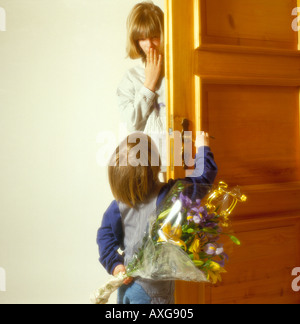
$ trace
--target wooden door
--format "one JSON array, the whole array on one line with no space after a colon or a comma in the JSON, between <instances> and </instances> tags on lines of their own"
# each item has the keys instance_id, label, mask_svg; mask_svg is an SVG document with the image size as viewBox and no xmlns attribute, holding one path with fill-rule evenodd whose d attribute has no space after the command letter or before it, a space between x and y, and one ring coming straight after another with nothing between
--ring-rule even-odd
<instances>
[{"instance_id":1,"label":"wooden door","mask_svg":"<svg viewBox=\"0 0 300 324\"><path fill-rule=\"evenodd\" d=\"M295 304L300 303L300 293L292 290L293 269L300 266L300 124L299 110L300 56L298 49L298 34L295 28L296 17L291 14L300 3L294 0L166 0L166 63L168 122L171 145L173 130L181 130L181 120L186 117L190 122L190 128L193 132L205 130L216 138L211 144L219 169L218 180L222 180L233 186L240 185L243 193L248 196L248 202L235 210L233 225L243 245L231 254L223 282L214 286L181 282L177 283L176 296L177 303L185 304L272 303L280 304L289 303ZM167 175L174 178L183 176L184 169L171 165L174 154L172 144L170 148L171 164Z\"/></svg>"}]
</instances>

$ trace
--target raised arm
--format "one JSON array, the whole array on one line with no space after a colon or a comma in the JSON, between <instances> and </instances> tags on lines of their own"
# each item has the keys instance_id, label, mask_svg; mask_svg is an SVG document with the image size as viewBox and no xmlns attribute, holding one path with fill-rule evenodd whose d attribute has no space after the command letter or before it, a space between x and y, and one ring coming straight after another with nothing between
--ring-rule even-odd
<instances>
[{"instance_id":1,"label":"raised arm","mask_svg":"<svg viewBox=\"0 0 300 324\"><path fill-rule=\"evenodd\" d=\"M214 182L218 172L218 168L216 163L214 159L214 156L209 147L210 141L210 137L208 133L203 133L197 137L196 144L196 148L198 149L198 153L196 154L195 169L193 173L190 177L191 178L198 183L212 185Z\"/></svg>"},{"instance_id":2,"label":"raised arm","mask_svg":"<svg viewBox=\"0 0 300 324\"><path fill-rule=\"evenodd\" d=\"M209 146L209 136L207 133L202 135L196 142L196 146L198 147L198 152L195 159L196 160L195 169L192 175L183 179L171 179L161 190L157 202L157 206L159 205L169 192L177 181L182 181L191 184L190 191L196 194L200 190L202 193L199 195L204 196L207 191L213 185L218 172L218 168L213 155ZM203 190L200 189L201 185L203 185Z\"/></svg>"}]
</instances>

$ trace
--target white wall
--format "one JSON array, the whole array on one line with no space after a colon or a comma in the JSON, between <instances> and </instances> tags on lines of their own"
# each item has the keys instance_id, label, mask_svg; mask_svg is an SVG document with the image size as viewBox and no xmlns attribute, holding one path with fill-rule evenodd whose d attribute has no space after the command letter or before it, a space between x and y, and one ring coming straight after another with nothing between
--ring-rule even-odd
<instances>
[{"instance_id":1,"label":"white wall","mask_svg":"<svg viewBox=\"0 0 300 324\"><path fill-rule=\"evenodd\" d=\"M128 67L137 63L125 59L126 18L133 5L139 1L129 0L0 0L0 6L6 11L6 32L0 32L0 266L6 272L6 292L0 291L0 303L89 303L89 296L91 292L105 283L110 278L98 262L98 252L96 242L96 232L101 223L102 216L112 199L106 175L106 168L98 165L96 158L101 146L96 140L100 131L113 131L118 138L119 119L115 96L116 87ZM163 7L163 0L156 0L155 3ZM110 303L115 301L114 295Z\"/></svg>"}]
</instances>

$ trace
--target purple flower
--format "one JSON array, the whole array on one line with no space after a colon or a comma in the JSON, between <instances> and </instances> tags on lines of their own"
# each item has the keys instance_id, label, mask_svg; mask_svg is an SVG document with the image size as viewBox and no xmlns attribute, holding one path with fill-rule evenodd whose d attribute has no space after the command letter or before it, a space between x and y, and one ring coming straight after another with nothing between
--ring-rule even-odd
<instances>
[{"instance_id":1,"label":"purple flower","mask_svg":"<svg viewBox=\"0 0 300 324\"><path fill-rule=\"evenodd\" d=\"M201 222L201 218L199 214L195 215L193 217L193 222L196 224L200 224Z\"/></svg>"},{"instance_id":2,"label":"purple flower","mask_svg":"<svg viewBox=\"0 0 300 324\"><path fill-rule=\"evenodd\" d=\"M225 267L225 263L226 259L228 262L229 258L228 255L224 252L220 255L222 255L222 260L220 261L214 260L214 262L218 263L220 266L224 268Z\"/></svg>"},{"instance_id":3,"label":"purple flower","mask_svg":"<svg viewBox=\"0 0 300 324\"><path fill-rule=\"evenodd\" d=\"M198 199L194 202L187 196L183 195L183 193L180 193L179 200L181 201L182 205L182 212L187 214L187 218L188 224L193 223L197 224L196 225L213 228L216 226L215 222L211 220L215 217L215 214L208 214L208 210L206 206L201 206L202 200ZM173 202L175 202L177 198L173 198Z\"/></svg>"},{"instance_id":4,"label":"purple flower","mask_svg":"<svg viewBox=\"0 0 300 324\"><path fill-rule=\"evenodd\" d=\"M192 204L192 200L188 197L183 195L183 193L180 193L180 197L179 198L182 203L183 207L184 208L189 209L191 208L193 203Z\"/></svg>"},{"instance_id":5,"label":"purple flower","mask_svg":"<svg viewBox=\"0 0 300 324\"><path fill-rule=\"evenodd\" d=\"M223 254L224 250L222 245L209 243L205 246L205 250L204 250L206 254L211 255L219 255Z\"/></svg>"}]
</instances>

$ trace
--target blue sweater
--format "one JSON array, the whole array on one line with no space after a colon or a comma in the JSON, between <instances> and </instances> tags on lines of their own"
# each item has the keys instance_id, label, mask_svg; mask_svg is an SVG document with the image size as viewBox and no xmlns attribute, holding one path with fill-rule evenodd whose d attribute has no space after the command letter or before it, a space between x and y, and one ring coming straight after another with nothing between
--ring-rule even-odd
<instances>
[{"instance_id":1,"label":"blue sweater","mask_svg":"<svg viewBox=\"0 0 300 324\"><path fill-rule=\"evenodd\" d=\"M124 258L118 252L119 249L124 250L124 236L121 215L117 201L113 201L103 216L102 224L97 234L97 243L99 247L100 261L109 274L112 274L116 266L120 264L124 264ZM196 167L193 175L184 179L180 179L190 183L195 186L198 184L212 185L214 183L218 169L214 160L214 156L209 147L200 147L196 158ZM157 207L159 205L179 179L175 180L169 180L169 182L163 186L159 193L157 200Z\"/></svg>"}]
</instances>

